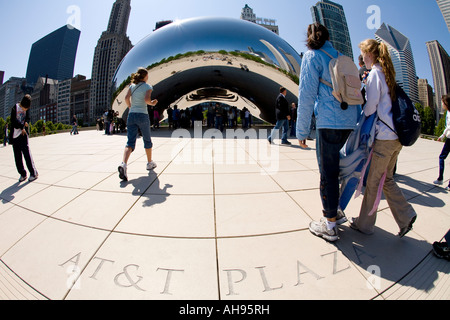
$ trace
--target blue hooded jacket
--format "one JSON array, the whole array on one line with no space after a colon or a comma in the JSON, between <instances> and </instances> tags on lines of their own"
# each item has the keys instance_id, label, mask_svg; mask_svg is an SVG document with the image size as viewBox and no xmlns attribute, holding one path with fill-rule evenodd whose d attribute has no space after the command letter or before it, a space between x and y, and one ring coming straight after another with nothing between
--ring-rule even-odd
<instances>
[{"instance_id":1,"label":"blue hooded jacket","mask_svg":"<svg viewBox=\"0 0 450 320\"><path fill-rule=\"evenodd\" d=\"M303 140L307 139L310 133L311 122L313 111L316 118L316 129L347 129L354 130L356 126L361 110L361 106L350 106L346 111L342 110L339 101L336 100L332 94L332 89L320 82L321 78L331 83L332 82L329 70L330 57L320 50L308 50L305 54L302 62L299 86L299 97L297 127L296 135L299 140ZM334 57L338 57L338 52L333 47L331 42L327 41L322 48Z\"/></svg>"}]
</instances>

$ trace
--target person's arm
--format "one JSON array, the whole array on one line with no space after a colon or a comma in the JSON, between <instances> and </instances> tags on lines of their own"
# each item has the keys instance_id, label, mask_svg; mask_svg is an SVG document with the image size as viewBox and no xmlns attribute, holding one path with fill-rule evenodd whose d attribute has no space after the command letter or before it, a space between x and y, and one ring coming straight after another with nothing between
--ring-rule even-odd
<instances>
[{"instance_id":1,"label":"person's arm","mask_svg":"<svg viewBox=\"0 0 450 320\"><path fill-rule=\"evenodd\" d=\"M152 91L154 90L149 90L146 92L145 101L146 103L151 106L156 106L158 102L158 100L153 100L151 99Z\"/></svg>"},{"instance_id":2,"label":"person's arm","mask_svg":"<svg viewBox=\"0 0 450 320\"><path fill-rule=\"evenodd\" d=\"M299 101L297 113L297 123L296 134L298 139L302 141L307 139L310 133L310 129L312 117L316 100L318 95L320 82L320 74L319 65L316 65L316 59L314 59L316 53L312 51L308 51L305 55L303 59L300 78L299 89Z\"/></svg>"},{"instance_id":3,"label":"person's arm","mask_svg":"<svg viewBox=\"0 0 450 320\"><path fill-rule=\"evenodd\" d=\"M131 108L131 96L132 94L131 89L129 89L125 98L125 102L128 108Z\"/></svg>"}]
</instances>

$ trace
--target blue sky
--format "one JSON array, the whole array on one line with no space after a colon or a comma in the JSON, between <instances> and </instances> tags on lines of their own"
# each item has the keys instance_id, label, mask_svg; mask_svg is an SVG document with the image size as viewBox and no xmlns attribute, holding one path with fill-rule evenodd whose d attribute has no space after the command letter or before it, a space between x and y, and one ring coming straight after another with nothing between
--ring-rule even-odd
<instances>
[{"instance_id":1,"label":"blue sky","mask_svg":"<svg viewBox=\"0 0 450 320\"><path fill-rule=\"evenodd\" d=\"M0 70L5 71L5 80L12 76L25 77L31 45L42 37L66 24L70 20L79 22L81 34L74 74L83 74L90 79L94 50L101 33L106 30L111 9L114 0L45 0L41 1L29 0L10 1L0 0ZM153 30L157 21L168 19L172 20L203 16L222 16L239 18L241 10L246 3L253 8L258 17L276 19L280 29L280 36L292 45L299 53L305 51L306 28L312 21L310 9L318 0L228 0L224 1L210 0L166 0L162 1L140 0L131 0L132 10L128 30L128 34L133 44L136 44ZM344 7L350 30L355 57L359 56L358 43L367 38L373 38L376 30L372 30L367 27L367 20L373 15L367 13L368 6L377 5L380 9L381 21L389 24L410 38L414 55L418 77L427 79L433 84L432 74L425 42L437 39L450 54L450 35L435 0L336 0ZM74 5L79 8L79 16L74 20L74 12L67 9Z\"/></svg>"}]
</instances>

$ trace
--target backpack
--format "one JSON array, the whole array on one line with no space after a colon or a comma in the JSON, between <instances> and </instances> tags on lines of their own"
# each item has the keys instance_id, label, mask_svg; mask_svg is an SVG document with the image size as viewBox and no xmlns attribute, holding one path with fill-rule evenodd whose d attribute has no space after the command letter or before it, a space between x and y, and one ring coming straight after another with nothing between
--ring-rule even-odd
<instances>
[{"instance_id":1,"label":"backpack","mask_svg":"<svg viewBox=\"0 0 450 320\"><path fill-rule=\"evenodd\" d=\"M392 128L380 119L382 122L398 136L401 144L406 147L409 147L415 144L419 137L421 132L421 118L419 113L410 99L401 87L397 84L396 89L396 100L392 104L392 110L394 126L396 128Z\"/></svg>"},{"instance_id":2,"label":"backpack","mask_svg":"<svg viewBox=\"0 0 450 320\"><path fill-rule=\"evenodd\" d=\"M361 92L361 82L358 68L349 56L339 55L335 58L323 49L320 50L331 58L329 69L332 80L332 84L321 78L319 81L333 89L333 96L341 103L341 107L343 110L347 110L349 105L361 105L365 102Z\"/></svg>"}]
</instances>

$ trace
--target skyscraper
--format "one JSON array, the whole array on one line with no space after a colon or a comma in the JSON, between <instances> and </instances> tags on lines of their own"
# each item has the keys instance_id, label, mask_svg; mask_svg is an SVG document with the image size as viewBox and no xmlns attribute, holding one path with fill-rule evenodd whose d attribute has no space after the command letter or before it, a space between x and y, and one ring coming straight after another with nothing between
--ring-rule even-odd
<instances>
[{"instance_id":1,"label":"skyscraper","mask_svg":"<svg viewBox=\"0 0 450 320\"><path fill-rule=\"evenodd\" d=\"M26 77L28 84L32 86L37 83L39 77L46 77L57 80L64 80L73 77L76 54L80 35L80 31L69 25L67 25L51 33L33 44L30 53Z\"/></svg>"},{"instance_id":2,"label":"skyscraper","mask_svg":"<svg viewBox=\"0 0 450 320\"><path fill-rule=\"evenodd\" d=\"M122 60L132 47L129 37L126 35L131 8L130 0L116 0L112 8L107 31L103 32L99 40L95 50L93 62L90 102L90 117L91 121L95 121L95 119L103 114L105 110L111 108L112 90L112 79L117 68Z\"/></svg>"},{"instance_id":3,"label":"skyscraper","mask_svg":"<svg viewBox=\"0 0 450 320\"><path fill-rule=\"evenodd\" d=\"M323 25L326 26L330 34L330 40L336 50L345 55L353 59L354 59L352 45L348 26L343 7L340 5L331 1L326 0L322 0L312 7L311 10L313 22L318 22Z\"/></svg>"},{"instance_id":4,"label":"skyscraper","mask_svg":"<svg viewBox=\"0 0 450 320\"><path fill-rule=\"evenodd\" d=\"M384 42L388 47L396 73L396 80L413 102L419 102L418 85L415 64L410 42L408 38L397 30L390 26L383 23L380 28L375 32L375 38L380 42Z\"/></svg>"},{"instance_id":5,"label":"skyscraper","mask_svg":"<svg viewBox=\"0 0 450 320\"><path fill-rule=\"evenodd\" d=\"M436 0L439 7L444 17L444 18L450 33L450 0Z\"/></svg>"},{"instance_id":6,"label":"skyscraper","mask_svg":"<svg viewBox=\"0 0 450 320\"><path fill-rule=\"evenodd\" d=\"M436 100L437 110L442 114L442 103L441 99L443 95L450 94L450 56L437 40L426 42L427 47L432 71L433 77Z\"/></svg>"}]
</instances>

